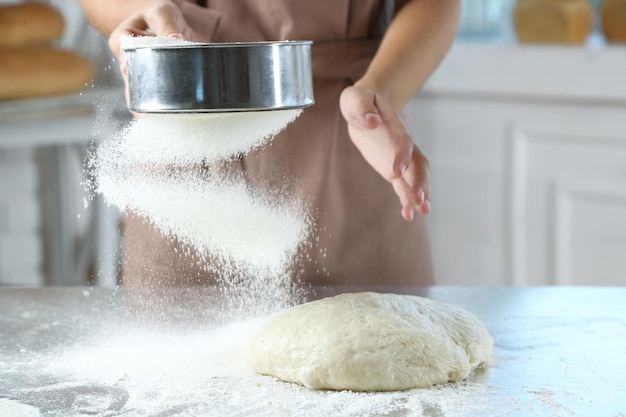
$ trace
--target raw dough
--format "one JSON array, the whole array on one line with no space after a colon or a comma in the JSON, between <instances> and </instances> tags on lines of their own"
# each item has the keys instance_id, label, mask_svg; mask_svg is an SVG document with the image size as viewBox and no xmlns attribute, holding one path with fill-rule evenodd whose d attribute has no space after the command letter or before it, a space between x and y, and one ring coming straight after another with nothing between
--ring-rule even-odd
<instances>
[{"instance_id":1,"label":"raw dough","mask_svg":"<svg viewBox=\"0 0 626 417\"><path fill-rule=\"evenodd\" d=\"M270 375L314 389L369 391L401 390L457 381L467 378L473 369L487 361L492 354L493 339L484 326L474 315L461 308L436 302L418 296L372 293L351 293L328 298L297 306L282 312L273 318L260 330L251 343L251 364L258 373Z\"/></svg>"}]
</instances>

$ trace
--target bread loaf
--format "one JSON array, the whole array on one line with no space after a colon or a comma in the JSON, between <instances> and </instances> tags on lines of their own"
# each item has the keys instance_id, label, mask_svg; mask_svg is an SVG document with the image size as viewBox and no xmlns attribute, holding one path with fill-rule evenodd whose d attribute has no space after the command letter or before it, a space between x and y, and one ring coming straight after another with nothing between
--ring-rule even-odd
<instances>
[{"instance_id":1,"label":"bread loaf","mask_svg":"<svg viewBox=\"0 0 626 417\"><path fill-rule=\"evenodd\" d=\"M626 42L626 0L604 0L602 7L602 25L603 31L607 39L612 42Z\"/></svg>"},{"instance_id":2,"label":"bread loaf","mask_svg":"<svg viewBox=\"0 0 626 417\"><path fill-rule=\"evenodd\" d=\"M91 63L86 59L72 52L40 47L26 47L22 48L0 48L0 100L13 99L67 93L80 90L93 79L93 71Z\"/></svg>"},{"instance_id":3,"label":"bread loaf","mask_svg":"<svg viewBox=\"0 0 626 417\"><path fill-rule=\"evenodd\" d=\"M585 42L591 30L593 21L593 9L588 0L517 0L514 12L514 19L518 40L522 42L539 43L563 43L580 44Z\"/></svg>"},{"instance_id":4,"label":"bread loaf","mask_svg":"<svg viewBox=\"0 0 626 417\"><path fill-rule=\"evenodd\" d=\"M0 6L0 47L13 46L29 45L49 43L57 39L62 35L64 28L64 21L63 17L57 10L46 4L31 2L21 4Z\"/></svg>"}]
</instances>

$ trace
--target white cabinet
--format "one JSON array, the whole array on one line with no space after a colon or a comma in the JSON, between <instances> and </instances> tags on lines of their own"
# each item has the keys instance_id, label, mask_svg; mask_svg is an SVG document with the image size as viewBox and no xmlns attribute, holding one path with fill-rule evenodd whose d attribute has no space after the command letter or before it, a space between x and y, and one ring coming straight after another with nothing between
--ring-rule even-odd
<instances>
[{"instance_id":1,"label":"white cabinet","mask_svg":"<svg viewBox=\"0 0 626 417\"><path fill-rule=\"evenodd\" d=\"M41 268L43 260L42 248L38 236L41 223L37 193L37 169L31 149L22 149L2 150L0 145L0 284L38 285L42 283Z\"/></svg>"},{"instance_id":2,"label":"white cabinet","mask_svg":"<svg viewBox=\"0 0 626 417\"><path fill-rule=\"evenodd\" d=\"M117 263L119 242L117 210L109 209L97 197L88 207L84 206L85 195L83 169L85 147L94 133L95 102L106 111L107 117L102 116L97 127L98 138L114 131L123 120L122 116L116 117L117 113L127 114L121 89L93 90L78 94L0 103L0 285L84 285L92 267L95 271L94 282L100 285L114 285L117 281Z\"/></svg>"},{"instance_id":3,"label":"white cabinet","mask_svg":"<svg viewBox=\"0 0 626 417\"><path fill-rule=\"evenodd\" d=\"M612 112L605 108L600 115L597 108L586 108L585 114L571 114L572 118L579 116L582 122L574 118L568 125L560 126L547 124L542 127L515 127L512 132L510 157L511 275L515 284L587 284L626 285L626 120L622 111L600 123L596 121Z\"/></svg>"},{"instance_id":4,"label":"white cabinet","mask_svg":"<svg viewBox=\"0 0 626 417\"><path fill-rule=\"evenodd\" d=\"M520 59L516 69L510 63L516 59L515 46L505 47L503 53L486 46L482 52L475 46L457 47L428 86L409 106L408 119L416 140L431 162L432 211L429 221L437 279L439 284L478 285L533 285L556 284L592 285L626 285L626 50L610 49L604 59L601 51L565 49L564 67L556 68L559 52L553 47L545 67L532 58L533 47L518 50L530 63ZM551 87L549 77L556 77L566 67L567 79L555 79ZM540 56L546 52L545 48L534 47ZM621 62L615 55L615 50L622 52ZM621 71L610 71L616 65L621 65ZM494 72L493 82L489 81L489 71ZM566 81L575 79L579 82L570 85ZM461 74L465 66L471 73Z\"/></svg>"}]
</instances>

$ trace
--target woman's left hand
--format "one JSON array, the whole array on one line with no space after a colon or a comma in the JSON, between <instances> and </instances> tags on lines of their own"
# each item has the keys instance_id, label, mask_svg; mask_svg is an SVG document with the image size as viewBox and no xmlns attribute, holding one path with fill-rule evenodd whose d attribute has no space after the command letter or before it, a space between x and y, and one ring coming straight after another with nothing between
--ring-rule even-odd
<instances>
[{"instance_id":1,"label":"woman's left hand","mask_svg":"<svg viewBox=\"0 0 626 417\"><path fill-rule=\"evenodd\" d=\"M392 106L382 95L358 86L351 86L344 89L340 98L340 105L341 111L348 124L350 137L365 159L383 178L390 182L399 198L402 206L401 215L408 221L412 221L415 210L424 215L430 213L429 166L428 160L413 142L405 126Z\"/></svg>"}]
</instances>

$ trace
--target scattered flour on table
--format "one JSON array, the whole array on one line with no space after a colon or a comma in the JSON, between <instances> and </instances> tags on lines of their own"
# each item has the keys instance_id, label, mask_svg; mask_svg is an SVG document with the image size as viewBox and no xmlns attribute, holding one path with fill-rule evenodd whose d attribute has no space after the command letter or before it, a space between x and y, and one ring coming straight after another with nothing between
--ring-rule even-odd
<instances>
[{"instance_id":1,"label":"scattered flour on table","mask_svg":"<svg viewBox=\"0 0 626 417\"><path fill-rule=\"evenodd\" d=\"M117 404L116 415L126 416L178 415L185 416L304 416L391 416L396 415L457 417L478 414L490 410L501 410L507 399L498 397L498 390L482 384L467 382L440 385L432 388L392 392L315 391L254 373L248 365L246 346L257 329L267 321L262 318L220 327L211 332L152 332L129 329L117 332L112 339L101 338L54 354L54 360L42 370L55 375L63 381L58 387L64 389L73 383L81 389L74 390L89 392L88 387L98 387L110 397L105 401ZM97 400L93 398L82 406L93 415L107 415L104 407L97 413ZM51 388L35 388L43 392Z\"/></svg>"},{"instance_id":2,"label":"scattered flour on table","mask_svg":"<svg viewBox=\"0 0 626 417\"><path fill-rule=\"evenodd\" d=\"M52 373L74 375L93 383L117 384L121 382L132 382L145 387L156 386L166 382L176 386L187 383L196 385L213 378L248 376L254 374L248 364L247 347L256 330L267 319L258 318L217 326L212 329L171 329L127 326L121 325L105 336L95 338L59 352L58 357L48 368Z\"/></svg>"},{"instance_id":3,"label":"scattered flour on table","mask_svg":"<svg viewBox=\"0 0 626 417\"><path fill-rule=\"evenodd\" d=\"M98 337L58 350L51 350L36 357L29 358L19 366L29 367L31 384L3 385L3 364L0 359L0 397L0 410L13 417L75 417L88 415L99 417L121 416L128 417L148 416L227 417L255 416L342 417L401 417L458 417L479 416L484 417L533 415L588 416L585 412L570 412L556 397L545 403L546 390L538 389L518 392L469 380L422 389L386 392L317 391L252 373L245 365L242 347L251 334L264 320L227 325L208 333L173 331L147 332L128 327L119 331L112 337ZM588 404L588 399L581 393L580 404ZM221 362L222 366L205 366Z\"/></svg>"},{"instance_id":4,"label":"scattered flour on table","mask_svg":"<svg viewBox=\"0 0 626 417\"><path fill-rule=\"evenodd\" d=\"M25 404L23 404L17 401L3 398L0 398L0 416L27 417L40 417L41 414L38 408Z\"/></svg>"}]
</instances>

